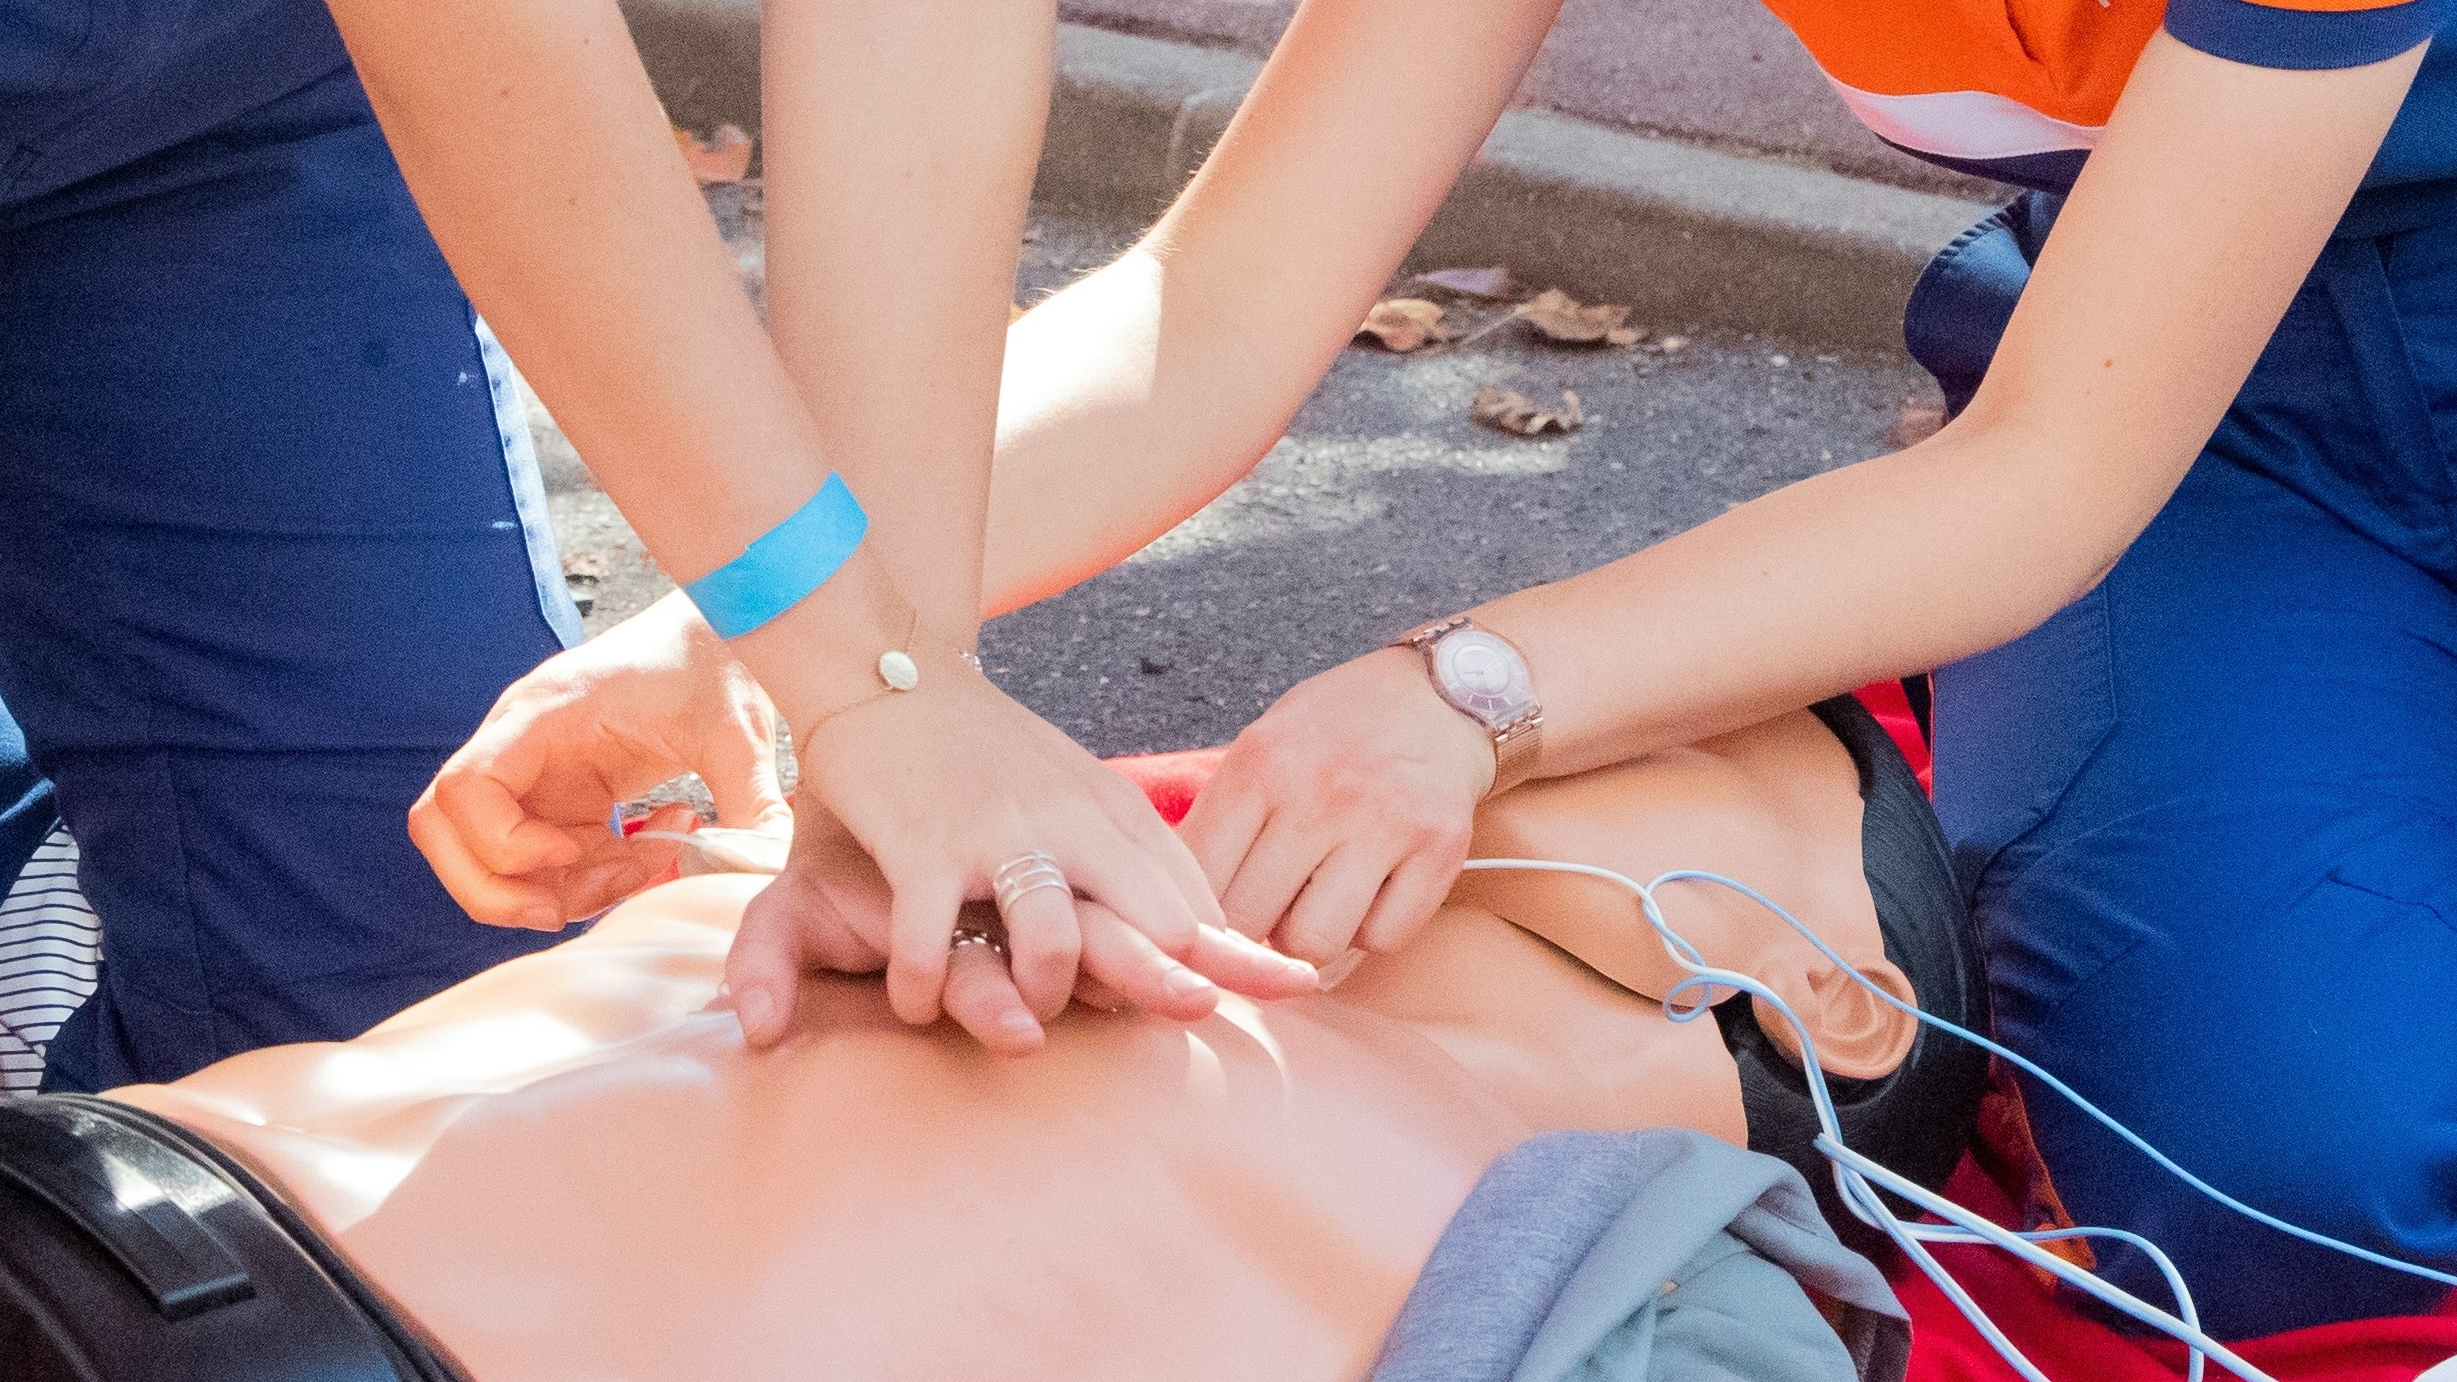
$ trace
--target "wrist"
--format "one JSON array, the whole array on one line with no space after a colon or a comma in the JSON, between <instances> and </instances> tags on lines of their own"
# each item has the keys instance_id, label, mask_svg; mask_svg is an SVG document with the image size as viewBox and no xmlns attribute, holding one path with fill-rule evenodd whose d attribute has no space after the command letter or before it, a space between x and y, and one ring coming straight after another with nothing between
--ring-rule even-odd
<instances>
[{"instance_id":1,"label":"wrist","mask_svg":"<svg viewBox=\"0 0 2457 1382\"><path fill-rule=\"evenodd\" d=\"M913 627L913 615L874 558L864 551L809 596L754 631L725 643L760 683L797 737L829 715L882 689L878 658L903 644Z\"/></svg>"},{"instance_id":2,"label":"wrist","mask_svg":"<svg viewBox=\"0 0 2457 1382\"><path fill-rule=\"evenodd\" d=\"M1416 653L1434 695L1483 737L1492 760L1484 794L1504 791L1533 776L1545 718L1535 691L1532 672L1516 644L1466 615L1457 615L1421 625L1398 639L1393 646Z\"/></svg>"},{"instance_id":3,"label":"wrist","mask_svg":"<svg viewBox=\"0 0 2457 1382\"><path fill-rule=\"evenodd\" d=\"M1550 713L1549 693L1559 690L1556 677L1538 678L1535 654L1526 635L1524 618L1515 617L1507 599L1466 612L1479 629L1498 636L1509 646L1526 671L1533 712L1528 723L1520 725L1508 744L1494 743L1501 781L1491 790L1503 791L1544 774L1543 766L1547 745L1557 738L1555 717Z\"/></svg>"},{"instance_id":4,"label":"wrist","mask_svg":"<svg viewBox=\"0 0 2457 1382\"><path fill-rule=\"evenodd\" d=\"M1492 790L1497 764L1490 733L1479 723L1450 704L1428 675L1422 655L1414 649L1394 645L1366 655L1359 661L1376 666L1378 680L1388 689L1376 699L1405 714L1409 723L1418 727L1415 737L1425 746L1428 756L1455 768L1457 777L1472 798L1480 800Z\"/></svg>"},{"instance_id":5,"label":"wrist","mask_svg":"<svg viewBox=\"0 0 2457 1382\"><path fill-rule=\"evenodd\" d=\"M656 628L661 635L684 647L695 657L717 652L731 659L730 647L708 624L683 590L676 589L652 603L635 618L645 626Z\"/></svg>"},{"instance_id":6,"label":"wrist","mask_svg":"<svg viewBox=\"0 0 2457 1382\"><path fill-rule=\"evenodd\" d=\"M896 713L935 706L968 690L991 687L969 651L938 635L928 625L915 623L907 636L883 651L874 662L868 686L853 697L817 709L815 713L793 721L795 743L813 758L825 754L831 736L870 732L889 722Z\"/></svg>"}]
</instances>

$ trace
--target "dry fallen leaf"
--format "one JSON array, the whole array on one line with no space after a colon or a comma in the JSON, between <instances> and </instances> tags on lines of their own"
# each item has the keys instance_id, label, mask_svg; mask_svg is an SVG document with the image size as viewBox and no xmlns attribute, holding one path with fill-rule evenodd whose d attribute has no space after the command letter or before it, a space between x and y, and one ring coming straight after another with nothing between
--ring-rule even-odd
<instances>
[{"instance_id":1,"label":"dry fallen leaf","mask_svg":"<svg viewBox=\"0 0 2457 1382\"><path fill-rule=\"evenodd\" d=\"M1584 422L1579 397L1574 391L1564 390L1558 408L1546 411L1518 392L1487 385L1480 386L1470 413L1475 421L1524 436L1534 436L1549 430L1566 433L1578 430Z\"/></svg>"},{"instance_id":2,"label":"dry fallen leaf","mask_svg":"<svg viewBox=\"0 0 2457 1382\"><path fill-rule=\"evenodd\" d=\"M1514 299L1519 293L1519 286L1504 265L1483 268L1453 268L1430 271L1415 276L1410 283L1435 287L1461 296L1491 300Z\"/></svg>"},{"instance_id":3,"label":"dry fallen leaf","mask_svg":"<svg viewBox=\"0 0 2457 1382\"><path fill-rule=\"evenodd\" d=\"M1631 308L1606 304L1583 306L1555 287L1516 307L1514 315L1526 321L1551 340L1562 343L1629 345L1640 339L1644 332L1624 325Z\"/></svg>"},{"instance_id":4,"label":"dry fallen leaf","mask_svg":"<svg viewBox=\"0 0 2457 1382\"><path fill-rule=\"evenodd\" d=\"M699 185L706 186L740 182L747 176L753 145L751 137L740 128L729 123L719 127L706 143L677 126L673 134L687 164Z\"/></svg>"},{"instance_id":5,"label":"dry fallen leaf","mask_svg":"<svg viewBox=\"0 0 2457 1382\"><path fill-rule=\"evenodd\" d=\"M1408 353L1429 343L1450 340L1453 334L1440 324L1444 309L1437 304L1421 299L1400 298L1376 302L1357 332L1358 336L1371 335L1386 348L1396 353Z\"/></svg>"},{"instance_id":6,"label":"dry fallen leaf","mask_svg":"<svg viewBox=\"0 0 2457 1382\"><path fill-rule=\"evenodd\" d=\"M1944 417L1942 407L1907 397L1887 436L1888 444L1898 449L1906 449L1936 434L1943 427Z\"/></svg>"}]
</instances>

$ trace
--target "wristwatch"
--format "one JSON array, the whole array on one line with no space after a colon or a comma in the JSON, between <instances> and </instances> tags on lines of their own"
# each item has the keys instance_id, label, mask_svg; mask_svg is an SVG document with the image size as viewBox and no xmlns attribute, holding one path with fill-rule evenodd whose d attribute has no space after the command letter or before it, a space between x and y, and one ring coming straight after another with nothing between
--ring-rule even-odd
<instances>
[{"instance_id":1,"label":"wristwatch","mask_svg":"<svg viewBox=\"0 0 2457 1382\"><path fill-rule=\"evenodd\" d=\"M1495 755L1495 776L1488 794L1498 793L1528 778L1537 764L1543 712L1535 695L1527 662L1513 644L1462 615L1422 625L1391 644L1423 652L1431 682L1451 707L1483 727L1491 737Z\"/></svg>"}]
</instances>

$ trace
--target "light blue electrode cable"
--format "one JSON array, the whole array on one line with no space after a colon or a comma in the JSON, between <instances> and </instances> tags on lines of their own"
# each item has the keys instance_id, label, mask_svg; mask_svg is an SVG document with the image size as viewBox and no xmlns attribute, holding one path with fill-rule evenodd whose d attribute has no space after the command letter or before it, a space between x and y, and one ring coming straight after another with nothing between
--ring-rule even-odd
<instances>
[{"instance_id":1,"label":"light blue electrode cable","mask_svg":"<svg viewBox=\"0 0 2457 1382\"><path fill-rule=\"evenodd\" d=\"M2201 1382L2207 1358L2249 1382L2275 1381L2199 1329L2197 1312L2179 1271L2163 1252L2141 1236L2117 1229L2079 1228L2014 1233L1898 1175L1846 1146L1809 1030L1778 994L1753 977L1714 967L1666 922L1654 890L1672 882L1699 882L1727 888L1752 900L1795 930L1840 970L1887 1005L1988 1051L2034 1077L2200 1193L2265 1226L2384 1267L2457 1287L2457 1275L2396 1259L2295 1225L2245 1204L2192 1174L2038 1065L2003 1046L1902 1000L1868 979L1812 930L1758 890L1719 874L1694 870L1671 870L1644 884L1607 868L1560 861L1482 858L1466 862L1467 870L1518 870L1575 874L1605 881L1631 892L1672 960L1691 975L1662 997L1670 1020L1688 1022L1710 1012L1718 987L1752 995L1778 1011L1798 1037L1806 1080L1822 1131L1812 1144L1833 1163L1837 1190L1854 1216L1884 1232L1932 1280L1970 1324L2027 1382L2051 1382L2005 1335L1927 1249L1927 1243L1995 1245L2184 1344L2189 1351L2188 1382ZM2091 1238L2127 1243L2151 1258L2177 1299L2176 1313L2161 1310L2041 1247L2040 1243ZM1942 1225L1906 1221L1895 1215L1876 1192L1880 1187L1949 1222ZM1694 990L1698 1000L1685 1007L1678 1000Z\"/></svg>"}]
</instances>

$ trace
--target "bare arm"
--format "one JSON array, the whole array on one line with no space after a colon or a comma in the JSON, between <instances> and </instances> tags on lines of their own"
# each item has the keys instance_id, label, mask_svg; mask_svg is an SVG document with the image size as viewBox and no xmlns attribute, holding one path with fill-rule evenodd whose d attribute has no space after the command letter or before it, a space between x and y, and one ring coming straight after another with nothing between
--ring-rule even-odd
<instances>
[{"instance_id":1,"label":"bare arm","mask_svg":"<svg viewBox=\"0 0 2457 1382\"><path fill-rule=\"evenodd\" d=\"M768 326L831 455L867 504L896 585L914 597L934 634L969 648L981 613L981 556L1000 377L1022 223L1048 111L1055 0L771 0L764 10Z\"/></svg>"},{"instance_id":2,"label":"bare arm","mask_svg":"<svg viewBox=\"0 0 2457 1382\"><path fill-rule=\"evenodd\" d=\"M1542 42L1561 0L1306 0L1231 126L1194 181L1127 256L1034 309L1012 328L1000 408L986 591L992 610L1014 609L1111 566L1223 491L1258 461L1323 375L1500 114Z\"/></svg>"},{"instance_id":3,"label":"bare arm","mask_svg":"<svg viewBox=\"0 0 2457 1382\"><path fill-rule=\"evenodd\" d=\"M1546 706L1542 774L1557 776L1720 733L1876 679L1923 669L2012 640L2093 587L2165 503L2229 405L2340 216L2402 101L2421 52L2349 71L2274 71L2225 62L2158 35L2149 46L2048 243L1977 399L1950 427L1922 445L1785 488L1658 546L1567 581L1514 594L1475 612L1526 651ZM1234 922L1319 962L1352 942L1383 948L1410 934L1446 892L1466 851L1470 816L1494 769L1485 735L1432 694L1415 654L1384 649L1299 685L1246 731L1184 827Z\"/></svg>"},{"instance_id":4,"label":"bare arm","mask_svg":"<svg viewBox=\"0 0 2457 1382\"><path fill-rule=\"evenodd\" d=\"M720 566L806 501L831 467L810 417L745 298L612 0L506 4L495 0L332 0L331 6L405 177L453 270L663 568L685 582ZM844 570L792 610L734 648L795 721L868 693L870 659L905 633L906 608L870 543Z\"/></svg>"},{"instance_id":5,"label":"bare arm","mask_svg":"<svg viewBox=\"0 0 2457 1382\"><path fill-rule=\"evenodd\" d=\"M448 259L663 566L686 582L717 567L799 507L835 467L877 513L873 539L807 599L730 645L782 710L804 752L802 795L883 871L888 888L853 887L812 828L735 942L731 983L748 1037L768 1042L785 1030L799 965L822 939L884 959L899 1012L920 1023L938 1017L943 995L969 996L956 1016L1003 1050L1030 1049L1083 970L1153 1010L1196 1016L1218 995L1177 958L1196 955L1217 908L1194 861L1138 794L958 660L978 617L980 529L1004 306L1048 79L1049 0L936 6L809 0L771 5L772 41L796 45L768 131L784 190L808 198L787 219L793 282L777 284L791 375L739 293L612 0L333 0L334 11L403 170ZM1034 893L1007 913L1008 964L949 988L950 937L962 902L986 897L999 866L1037 849L1055 857L1073 888ZM500 874L581 863L583 852L542 822L519 822L474 841L479 865ZM883 689L880 653L901 646L922 666L921 685L904 695ZM946 76L959 68L986 94L951 103ZM918 71L933 42L955 45L930 81ZM876 317L882 303L918 310L919 321Z\"/></svg>"},{"instance_id":6,"label":"bare arm","mask_svg":"<svg viewBox=\"0 0 2457 1382\"><path fill-rule=\"evenodd\" d=\"M1973 404L1940 434L1915 447L1790 486L1656 547L1572 580L1495 601L1483 613L1526 647L1547 692L1546 774L1564 773L1721 732L1876 679L1919 671L2011 641L2095 586L2172 494L2236 394L2349 201L2408 89L2421 51L2357 70L2287 71L2248 67L2198 52L2161 33L2154 37L2056 226Z\"/></svg>"}]
</instances>

